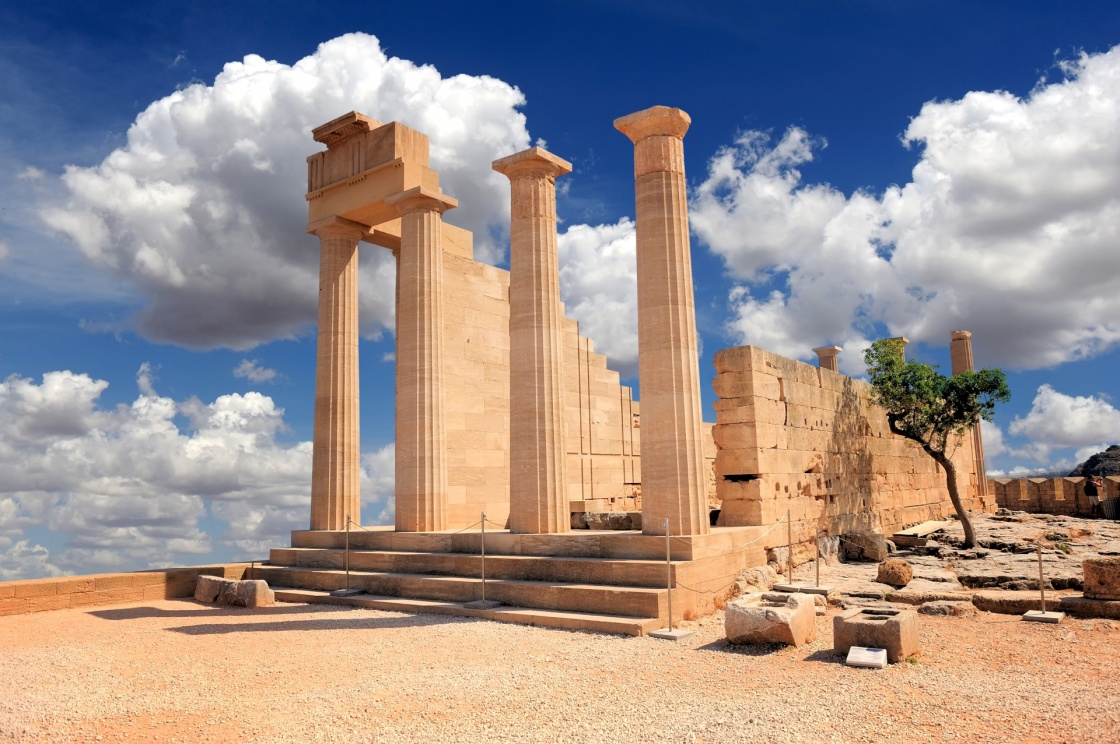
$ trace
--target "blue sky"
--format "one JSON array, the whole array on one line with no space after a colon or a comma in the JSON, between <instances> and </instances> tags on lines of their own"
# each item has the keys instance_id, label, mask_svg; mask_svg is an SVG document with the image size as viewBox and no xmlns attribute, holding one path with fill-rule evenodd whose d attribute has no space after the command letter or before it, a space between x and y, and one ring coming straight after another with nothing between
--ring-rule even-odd
<instances>
[{"instance_id":1,"label":"blue sky","mask_svg":"<svg viewBox=\"0 0 1120 744\"><path fill-rule=\"evenodd\" d=\"M537 142L575 165L560 183L562 290L568 311L625 376L635 378L632 147L612 126L614 118L656 104L681 107L694 121L685 141L705 404L711 421L711 354L743 342L811 361L813 346L841 344L842 370L859 375L862 347L877 337L907 335L912 356L947 367L949 331L972 329L976 363L1006 369L1014 397L985 431L991 472L1067 469L1120 436L1120 10L1114 2L781 2L558 2L474 4L434 0L418 12L405 3L318 7L310 2L166 3L57 2L0 7L0 473L0 579L261 557L308 521L317 243L305 234L304 158L318 149L308 130L351 109L426 131L445 190L461 202L446 219L475 231L478 256L504 266L509 187L488 163ZM362 253L362 380L363 522L380 523L392 515L392 267L372 245Z\"/></svg>"}]
</instances>

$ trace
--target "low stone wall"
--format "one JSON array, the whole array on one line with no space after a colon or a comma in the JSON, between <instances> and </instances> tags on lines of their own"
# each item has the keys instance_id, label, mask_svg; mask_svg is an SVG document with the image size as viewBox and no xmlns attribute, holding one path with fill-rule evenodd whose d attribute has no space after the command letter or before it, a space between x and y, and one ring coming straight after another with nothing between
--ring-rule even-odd
<instances>
[{"instance_id":1,"label":"low stone wall","mask_svg":"<svg viewBox=\"0 0 1120 744\"><path fill-rule=\"evenodd\" d=\"M243 579L251 567L248 562L136 572L64 577L0 582L0 616L23 614L51 610L79 608L147 600L192 597L199 574L234 579Z\"/></svg>"},{"instance_id":2,"label":"low stone wall","mask_svg":"<svg viewBox=\"0 0 1120 744\"><path fill-rule=\"evenodd\" d=\"M1011 479L1003 478L989 479L989 491L995 496L998 507L1019 511L1076 516L1090 516L1090 498L1084 493L1085 477L1061 477L1057 478L1027 478ZM1109 476L1104 479L1104 486L1099 498L1106 499L1120 498L1120 476Z\"/></svg>"}]
</instances>

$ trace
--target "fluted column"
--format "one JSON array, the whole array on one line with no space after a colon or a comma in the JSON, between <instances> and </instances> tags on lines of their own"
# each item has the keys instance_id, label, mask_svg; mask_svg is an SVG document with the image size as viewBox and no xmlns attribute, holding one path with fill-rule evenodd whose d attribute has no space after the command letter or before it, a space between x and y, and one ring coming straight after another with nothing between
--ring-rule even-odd
<instances>
[{"instance_id":1,"label":"fluted column","mask_svg":"<svg viewBox=\"0 0 1120 744\"><path fill-rule=\"evenodd\" d=\"M567 490L563 376L562 313L559 290L555 177L571 172L571 164L536 146L527 150L493 162L493 168L511 180L510 325L510 531L522 533L554 533L570 531L570 513Z\"/></svg>"},{"instance_id":2,"label":"fluted column","mask_svg":"<svg viewBox=\"0 0 1120 744\"><path fill-rule=\"evenodd\" d=\"M313 444L311 530L345 530L347 514L355 523L360 522L359 462L358 307L358 244L365 231L361 226L343 219L337 219L314 230L321 244Z\"/></svg>"},{"instance_id":3,"label":"fluted column","mask_svg":"<svg viewBox=\"0 0 1120 744\"><path fill-rule=\"evenodd\" d=\"M971 344L971 332L964 330L952 331L950 348L951 356L951 369L953 376L966 371L974 371L974 365ZM977 495L982 501L987 502L988 489L985 458L983 448L980 421L978 420L971 432L971 441L977 479L976 483Z\"/></svg>"},{"instance_id":4,"label":"fluted column","mask_svg":"<svg viewBox=\"0 0 1120 744\"><path fill-rule=\"evenodd\" d=\"M709 530L702 438L701 403L683 149L683 138L691 122L688 114L678 109L658 106L615 120L614 125L635 144L638 309L639 313L639 369L642 435L641 449L643 533L664 534L663 520L668 517L673 534L706 534Z\"/></svg>"},{"instance_id":5,"label":"fluted column","mask_svg":"<svg viewBox=\"0 0 1120 744\"><path fill-rule=\"evenodd\" d=\"M838 346L826 346L812 349L818 355L818 364L819 368L829 370L834 372L838 372L838 355L843 349Z\"/></svg>"},{"instance_id":6,"label":"fluted column","mask_svg":"<svg viewBox=\"0 0 1120 744\"><path fill-rule=\"evenodd\" d=\"M445 408L445 386L442 226L442 213L458 204L455 200L437 191L417 187L385 199L387 204L395 206L401 214L401 245L398 255L396 383L396 530L401 531L436 531L446 529L447 475Z\"/></svg>"}]
</instances>

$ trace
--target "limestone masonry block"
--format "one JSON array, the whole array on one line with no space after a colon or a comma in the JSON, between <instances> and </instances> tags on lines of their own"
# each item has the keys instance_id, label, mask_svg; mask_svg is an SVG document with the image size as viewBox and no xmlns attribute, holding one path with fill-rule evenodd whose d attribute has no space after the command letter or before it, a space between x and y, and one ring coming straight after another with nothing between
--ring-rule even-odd
<instances>
[{"instance_id":1,"label":"limestone masonry block","mask_svg":"<svg viewBox=\"0 0 1120 744\"><path fill-rule=\"evenodd\" d=\"M199 575L194 596L197 601L253 608L274 605L276 596L264 580L235 580L212 576Z\"/></svg>"},{"instance_id":2,"label":"limestone masonry block","mask_svg":"<svg viewBox=\"0 0 1120 744\"><path fill-rule=\"evenodd\" d=\"M1112 600L1120 600L1120 556L1108 556L1083 560L1084 593L1085 597L1093 599Z\"/></svg>"},{"instance_id":3,"label":"limestone masonry block","mask_svg":"<svg viewBox=\"0 0 1120 744\"><path fill-rule=\"evenodd\" d=\"M889 663L897 663L920 653L916 612L911 610L876 609L860 607L847 610L833 618L834 653L845 656L852 646L886 648Z\"/></svg>"},{"instance_id":4,"label":"limestone masonry block","mask_svg":"<svg viewBox=\"0 0 1120 744\"><path fill-rule=\"evenodd\" d=\"M735 644L757 644L780 643L797 647L816 639L815 605L812 595L798 593L790 594L765 592L748 594L727 604L725 612L725 634L729 642Z\"/></svg>"}]
</instances>

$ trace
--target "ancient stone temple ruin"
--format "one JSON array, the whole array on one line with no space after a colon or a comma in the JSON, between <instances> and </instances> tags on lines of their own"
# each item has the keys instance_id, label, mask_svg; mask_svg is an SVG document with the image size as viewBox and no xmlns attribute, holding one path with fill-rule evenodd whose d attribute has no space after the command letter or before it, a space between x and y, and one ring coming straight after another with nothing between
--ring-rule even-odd
<instances>
[{"instance_id":1,"label":"ancient stone temple ruin","mask_svg":"<svg viewBox=\"0 0 1120 744\"><path fill-rule=\"evenodd\" d=\"M613 122L634 147L641 407L560 303L555 181L571 171L570 163L538 147L495 160L492 168L509 178L511 190L510 271L474 261L471 233L443 222L443 213L458 206L429 165L428 137L399 123L383 124L354 111L314 130L313 137L327 149L308 157L308 231L320 239L321 265L310 530L294 532L291 548L276 549L261 571L282 599L347 602L370 606L483 615L513 621L640 633L666 624L670 594L676 615L710 612L739 569L763 564L791 542L795 559L813 553L815 537L861 530L883 532L952 513L940 468L914 444L890 434L883 412L870 405L867 385L837 372L838 347L818 348L819 368L748 346L724 350L715 356L715 426L702 420L683 147L690 118L681 110L657 105ZM396 259L396 525L359 528L358 247L363 242L391 250ZM979 431L956 451L961 491L975 508L989 508ZM631 513L631 526L640 512L640 530L572 529L573 513ZM972 368L969 333L953 334L953 372ZM463 606L483 594L506 606L478 611ZM367 594L340 598L327 593L348 586Z\"/></svg>"}]
</instances>

